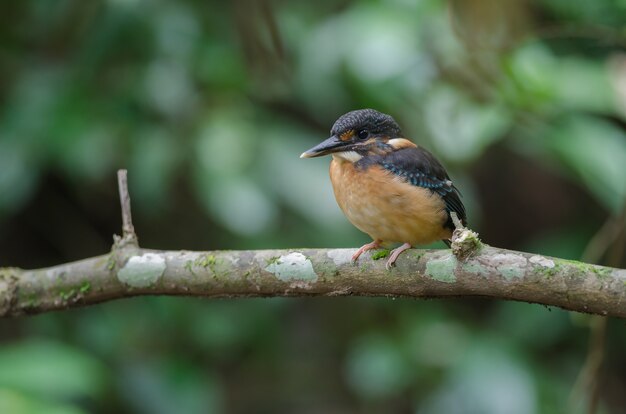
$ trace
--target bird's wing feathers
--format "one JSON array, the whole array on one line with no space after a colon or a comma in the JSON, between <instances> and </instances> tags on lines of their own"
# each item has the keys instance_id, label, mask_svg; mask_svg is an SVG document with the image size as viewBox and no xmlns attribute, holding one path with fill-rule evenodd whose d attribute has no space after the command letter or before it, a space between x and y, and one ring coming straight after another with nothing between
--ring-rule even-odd
<instances>
[{"instance_id":1,"label":"bird's wing feathers","mask_svg":"<svg viewBox=\"0 0 626 414\"><path fill-rule=\"evenodd\" d=\"M451 181L446 171L439 161L428 151L420 147L409 147L400 149L388 153L376 160L376 163L392 173L404 179L409 183L413 185L429 189L442 197L448 213L448 220L445 225L453 230L454 226L450 217L450 212L456 212L462 223L466 224L466 214L464 206L460 198L460 194L458 190Z\"/></svg>"}]
</instances>

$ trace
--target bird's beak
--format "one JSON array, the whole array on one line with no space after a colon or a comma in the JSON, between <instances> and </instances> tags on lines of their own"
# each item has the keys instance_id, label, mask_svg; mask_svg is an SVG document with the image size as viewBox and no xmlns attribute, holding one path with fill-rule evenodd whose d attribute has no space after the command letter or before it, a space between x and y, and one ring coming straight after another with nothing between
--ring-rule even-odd
<instances>
[{"instance_id":1,"label":"bird's beak","mask_svg":"<svg viewBox=\"0 0 626 414\"><path fill-rule=\"evenodd\" d=\"M310 158L317 157L329 154L335 152L346 144L345 142L335 135L334 135L312 148L308 150L301 154L300 158Z\"/></svg>"}]
</instances>

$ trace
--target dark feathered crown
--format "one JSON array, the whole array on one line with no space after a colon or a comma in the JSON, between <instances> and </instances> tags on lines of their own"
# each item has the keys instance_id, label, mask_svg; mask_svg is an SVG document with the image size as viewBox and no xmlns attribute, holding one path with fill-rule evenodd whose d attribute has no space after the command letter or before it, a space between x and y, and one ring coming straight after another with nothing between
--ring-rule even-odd
<instances>
[{"instance_id":1,"label":"dark feathered crown","mask_svg":"<svg viewBox=\"0 0 626 414\"><path fill-rule=\"evenodd\" d=\"M401 137L401 131L399 126L395 120L391 116L372 109L361 109L349 112L338 118L331 130L331 135L340 135L346 131L353 130L357 131L361 129L366 129L371 133L375 135L384 135L393 138Z\"/></svg>"}]
</instances>

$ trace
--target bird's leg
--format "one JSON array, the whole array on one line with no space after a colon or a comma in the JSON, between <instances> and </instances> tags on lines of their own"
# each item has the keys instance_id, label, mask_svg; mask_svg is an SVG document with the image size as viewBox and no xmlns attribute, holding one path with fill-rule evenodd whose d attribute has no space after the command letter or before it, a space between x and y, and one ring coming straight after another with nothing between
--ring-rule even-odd
<instances>
[{"instance_id":1,"label":"bird's leg","mask_svg":"<svg viewBox=\"0 0 626 414\"><path fill-rule=\"evenodd\" d=\"M379 248L381 245L382 240L377 239L370 243L364 245L355 252L352 257L352 261L355 262L357 261L361 254L367 251Z\"/></svg>"},{"instance_id":2,"label":"bird's leg","mask_svg":"<svg viewBox=\"0 0 626 414\"><path fill-rule=\"evenodd\" d=\"M390 270L391 267L394 266L396 261L400 254L409 249L412 247L410 243L404 243L403 245L391 251L391 253L386 265L387 270Z\"/></svg>"}]
</instances>

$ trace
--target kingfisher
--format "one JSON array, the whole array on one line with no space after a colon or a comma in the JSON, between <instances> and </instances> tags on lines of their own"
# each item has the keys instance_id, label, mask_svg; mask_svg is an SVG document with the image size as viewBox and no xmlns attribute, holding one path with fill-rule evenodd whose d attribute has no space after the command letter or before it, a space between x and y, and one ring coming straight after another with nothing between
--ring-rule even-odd
<instances>
[{"instance_id":1,"label":"kingfisher","mask_svg":"<svg viewBox=\"0 0 626 414\"><path fill-rule=\"evenodd\" d=\"M312 158L330 154L332 158L330 165L330 177L337 203L350 222L361 231L369 235L373 241L362 246L352 255L352 261L356 262L362 253L396 243L402 244L391 251L386 266L389 270L402 253L414 246L428 244L442 239L449 247L454 226L451 213L455 213L463 225L466 225L466 212L459 193L442 164L427 150L404 137L398 124L393 117L373 109L361 109L349 112L338 118L332 127L329 138L301 154L300 158Z\"/></svg>"}]
</instances>

